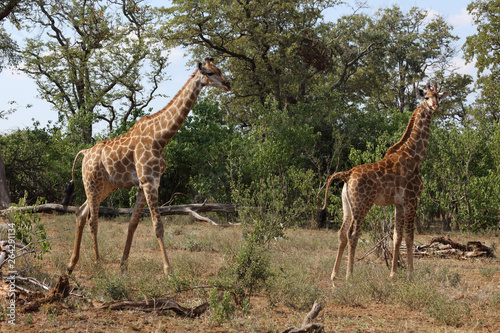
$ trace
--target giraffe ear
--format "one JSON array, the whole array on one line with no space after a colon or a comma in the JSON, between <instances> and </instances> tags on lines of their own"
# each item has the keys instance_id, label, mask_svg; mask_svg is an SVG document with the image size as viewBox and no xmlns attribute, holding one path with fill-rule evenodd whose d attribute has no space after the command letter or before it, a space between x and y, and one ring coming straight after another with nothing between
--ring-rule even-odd
<instances>
[{"instance_id":1,"label":"giraffe ear","mask_svg":"<svg viewBox=\"0 0 500 333\"><path fill-rule=\"evenodd\" d=\"M212 72L203 66L201 62L198 62L198 69L201 74L206 75L211 75Z\"/></svg>"},{"instance_id":2,"label":"giraffe ear","mask_svg":"<svg viewBox=\"0 0 500 333\"><path fill-rule=\"evenodd\" d=\"M417 96L424 98L425 97L425 93L424 93L423 89L417 88L417 92L416 90Z\"/></svg>"},{"instance_id":3,"label":"giraffe ear","mask_svg":"<svg viewBox=\"0 0 500 333\"><path fill-rule=\"evenodd\" d=\"M449 96L450 94L450 92L449 91L445 91L445 92L439 94L440 101L441 100L442 100Z\"/></svg>"}]
</instances>

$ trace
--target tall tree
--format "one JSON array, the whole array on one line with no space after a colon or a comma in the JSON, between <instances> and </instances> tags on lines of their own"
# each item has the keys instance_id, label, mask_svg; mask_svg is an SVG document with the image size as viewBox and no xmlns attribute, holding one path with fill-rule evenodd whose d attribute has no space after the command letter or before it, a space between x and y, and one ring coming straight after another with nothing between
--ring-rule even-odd
<instances>
[{"instance_id":1,"label":"tall tree","mask_svg":"<svg viewBox=\"0 0 500 333\"><path fill-rule=\"evenodd\" d=\"M25 11L29 5L29 1L15 0L0 0L0 72L8 65L16 65L19 59L17 52L18 44L13 40L3 27L4 21L9 18L11 22L18 23L13 13ZM6 208L10 203L10 198L8 188L6 175L3 158L0 149L0 208ZM10 110L0 110L0 119L4 118L13 111Z\"/></svg>"},{"instance_id":2,"label":"tall tree","mask_svg":"<svg viewBox=\"0 0 500 333\"><path fill-rule=\"evenodd\" d=\"M342 84L351 74L350 69L369 51L374 43L366 40L366 44L357 44L350 40L346 39L342 31L337 30L338 34L332 33L332 25L324 22L322 14L323 10L334 7L340 2L336 0L322 1L317 0L281 1L237 0L215 3L209 0L198 1L193 0L187 1L174 0L172 7L164 10L171 15L165 30L177 43L189 49L194 59L207 52L213 52L226 61L224 67L230 71L234 82L229 113L241 123L245 123L248 119L254 117L252 106L256 103L264 105L267 99L276 100L279 108L305 100L314 90L318 80L325 80L325 73L337 73L331 80L332 84ZM365 25L365 21L356 25L361 26Z\"/></svg>"},{"instance_id":3,"label":"tall tree","mask_svg":"<svg viewBox=\"0 0 500 333\"><path fill-rule=\"evenodd\" d=\"M500 28L500 0L478 0L472 2L467 8L469 12L474 18L474 22L477 26L477 33L468 37L463 47L465 59L470 62L476 59L477 61L475 65L478 70L479 77L477 83L481 91L480 97L477 102L483 108L484 115L496 121L500 121L500 40L498 32Z\"/></svg>"},{"instance_id":4,"label":"tall tree","mask_svg":"<svg viewBox=\"0 0 500 333\"><path fill-rule=\"evenodd\" d=\"M368 103L378 108L392 108L401 111L412 110L416 107L415 88L420 85L429 72L440 70L444 67L450 67L455 51L453 44L458 38L451 34L452 27L447 24L442 16L430 16L429 12L415 7L404 13L397 5L392 7L379 10L375 16L378 33L383 40L382 47L378 48L365 62L353 84L362 91L364 96L368 96Z\"/></svg>"},{"instance_id":5,"label":"tall tree","mask_svg":"<svg viewBox=\"0 0 500 333\"><path fill-rule=\"evenodd\" d=\"M157 89L160 82L165 79L164 69L167 63L165 40L156 32L160 14L141 0L108 0L99 2L84 0L41 0L37 2L38 12L31 19L40 32L36 37L27 39L26 46L22 52L25 63L24 71L36 81L41 97L48 101L59 113L60 119L68 119L70 130L80 132L86 141L90 141L93 134L92 128L94 123L100 120L106 122L110 131L145 112Z\"/></svg>"}]
</instances>

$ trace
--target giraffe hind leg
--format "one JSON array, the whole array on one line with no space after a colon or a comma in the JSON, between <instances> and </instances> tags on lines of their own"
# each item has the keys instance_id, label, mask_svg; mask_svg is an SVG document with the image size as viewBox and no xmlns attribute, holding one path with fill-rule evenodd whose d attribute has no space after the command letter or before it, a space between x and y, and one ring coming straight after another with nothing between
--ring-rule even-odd
<instances>
[{"instance_id":1,"label":"giraffe hind leg","mask_svg":"<svg viewBox=\"0 0 500 333\"><path fill-rule=\"evenodd\" d=\"M98 248L98 222L99 206L102 201L117 188L108 183L103 183L100 188L100 191L89 197L87 197L90 213L89 221L89 225L91 233L92 242L95 262L97 263L100 259Z\"/></svg>"},{"instance_id":2,"label":"giraffe hind leg","mask_svg":"<svg viewBox=\"0 0 500 333\"><path fill-rule=\"evenodd\" d=\"M395 220L394 229L393 242L394 240L393 249L393 256L391 270L390 277L393 278L397 275L397 271L400 254L400 248L402 241L403 236L404 216L404 210L403 206L397 204L395 208Z\"/></svg>"},{"instance_id":3,"label":"giraffe hind leg","mask_svg":"<svg viewBox=\"0 0 500 333\"><path fill-rule=\"evenodd\" d=\"M142 214L146 201L145 195L143 190L139 190L136 200L132 215L130 220L128 229L127 238L123 254L121 264L121 269L123 275L127 270L127 263L134 234L136 230Z\"/></svg>"},{"instance_id":4,"label":"giraffe hind leg","mask_svg":"<svg viewBox=\"0 0 500 333\"><path fill-rule=\"evenodd\" d=\"M352 216L351 209L347 195L347 185L345 185L342 193L343 211L343 222L341 227L338 233L339 241L339 245L334 266L331 276L332 285L335 287L334 279L338 276L340 268L342 258L344 250L348 242L348 232L352 225Z\"/></svg>"},{"instance_id":5,"label":"giraffe hind leg","mask_svg":"<svg viewBox=\"0 0 500 333\"><path fill-rule=\"evenodd\" d=\"M88 217L89 211L88 206L86 201L76 212L76 231L74 247L72 256L69 263L67 267L68 273L71 274L79 259L79 255L82 237L83 231Z\"/></svg>"}]
</instances>

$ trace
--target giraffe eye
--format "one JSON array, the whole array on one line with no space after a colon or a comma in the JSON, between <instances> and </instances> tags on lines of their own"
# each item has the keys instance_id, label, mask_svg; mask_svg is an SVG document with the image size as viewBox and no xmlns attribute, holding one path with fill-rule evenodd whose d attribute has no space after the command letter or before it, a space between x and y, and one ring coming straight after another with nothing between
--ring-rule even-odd
<instances>
[{"instance_id":1,"label":"giraffe eye","mask_svg":"<svg viewBox=\"0 0 500 333\"><path fill-rule=\"evenodd\" d=\"M212 72L207 72L206 74L207 76L211 76L215 74Z\"/></svg>"},{"instance_id":2,"label":"giraffe eye","mask_svg":"<svg viewBox=\"0 0 500 333\"><path fill-rule=\"evenodd\" d=\"M430 97L427 97L426 95L425 100L429 100Z\"/></svg>"}]
</instances>

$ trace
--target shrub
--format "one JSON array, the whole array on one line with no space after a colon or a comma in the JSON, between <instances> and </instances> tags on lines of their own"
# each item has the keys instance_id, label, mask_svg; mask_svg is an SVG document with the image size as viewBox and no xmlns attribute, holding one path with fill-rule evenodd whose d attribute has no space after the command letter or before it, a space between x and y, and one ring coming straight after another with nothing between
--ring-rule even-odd
<instances>
[{"instance_id":1,"label":"shrub","mask_svg":"<svg viewBox=\"0 0 500 333\"><path fill-rule=\"evenodd\" d=\"M268 279L272 274L270 268L270 261L265 252L259 245L251 241L247 241L242 247L233 259L233 263L226 268L222 270L218 280L215 283L219 289L229 291L233 296L236 304L241 306L245 300L249 298L264 287Z\"/></svg>"},{"instance_id":2,"label":"shrub","mask_svg":"<svg viewBox=\"0 0 500 333\"><path fill-rule=\"evenodd\" d=\"M128 287L128 281L123 277L111 276L109 277L105 277L96 279L96 283L97 287L96 292L101 292L105 298L110 298L113 300L127 299L130 293Z\"/></svg>"},{"instance_id":3,"label":"shrub","mask_svg":"<svg viewBox=\"0 0 500 333\"><path fill-rule=\"evenodd\" d=\"M216 323L221 324L228 321L234 316L235 308L231 301L231 294L227 291L223 292L222 299L219 295L219 290L216 288L212 288L210 292L209 305L210 307L211 317Z\"/></svg>"}]
</instances>

